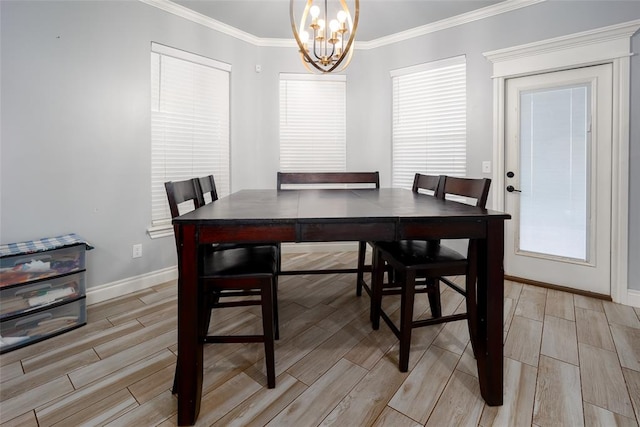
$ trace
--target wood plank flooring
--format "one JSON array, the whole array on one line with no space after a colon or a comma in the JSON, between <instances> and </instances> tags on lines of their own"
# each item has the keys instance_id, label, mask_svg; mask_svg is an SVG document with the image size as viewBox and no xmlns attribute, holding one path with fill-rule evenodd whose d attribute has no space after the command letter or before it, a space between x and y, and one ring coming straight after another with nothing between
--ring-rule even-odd
<instances>
[{"instance_id":1,"label":"wood plank flooring","mask_svg":"<svg viewBox=\"0 0 640 427\"><path fill-rule=\"evenodd\" d=\"M372 331L369 321L369 296L355 297L355 275L311 275L281 277L279 292L281 338L276 345L276 389L267 390L262 344L205 345L204 391L198 425L233 426L570 426L638 426L640 415L640 309L512 282L505 282L505 323L504 406L488 408L481 399L465 321L417 329L413 335L409 373L398 372L398 342L383 322L379 331ZM172 282L88 307L88 325L62 335L0 356L0 424L4 426L175 426L177 401L170 391L176 360L176 283ZM261 329L259 307L240 307L216 312L211 323L229 331L248 334ZM285 254L284 269L355 266L355 252L331 253ZM444 315L464 308L462 297L445 288L442 295ZM416 316L429 316L424 293L416 301ZM399 301L393 297L384 298L387 312L399 309Z\"/></svg>"}]
</instances>

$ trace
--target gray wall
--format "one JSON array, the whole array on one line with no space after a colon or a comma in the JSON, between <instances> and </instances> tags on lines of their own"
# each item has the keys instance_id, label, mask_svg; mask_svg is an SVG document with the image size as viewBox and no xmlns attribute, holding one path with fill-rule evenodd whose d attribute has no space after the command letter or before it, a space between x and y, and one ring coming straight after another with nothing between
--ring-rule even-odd
<instances>
[{"instance_id":1,"label":"gray wall","mask_svg":"<svg viewBox=\"0 0 640 427\"><path fill-rule=\"evenodd\" d=\"M96 248L88 253L88 287L97 286L159 270L176 264L175 245L172 238L150 239L145 231L150 224L150 49L152 41L180 48L232 64L233 171L238 178L243 171L255 171L250 182L237 179L236 188L262 182L272 176L254 167L261 158L256 137L261 130L252 124L258 120L260 108L253 100L259 83L253 71L258 48L136 1L78 1L3 1L1 6L1 109L2 115L0 237L3 243L75 232L89 240ZM131 259L131 248L134 243L143 243L143 258Z\"/></svg>"},{"instance_id":2,"label":"gray wall","mask_svg":"<svg viewBox=\"0 0 640 427\"><path fill-rule=\"evenodd\" d=\"M47 1L0 1L1 58L0 241L5 243L71 232L82 234L97 248L89 253L88 285L93 287L163 269L176 264L173 238L150 239L146 233L150 220L150 173L149 54L152 41L203 55L232 64L232 190L275 187L275 174L278 169L278 76L280 72L305 72L292 48L259 48L136 1ZM391 183L391 99L390 70L429 61L466 54L468 70L468 175L481 176L481 160L492 160L492 97L491 66L481 53L640 18L640 3L627 1L550 1L509 13L372 50L358 50L347 72L348 167L352 170L380 169L383 186ZM631 120L631 172L630 219L640 216L640 180L640 123ZM630 289L640 289L640 224L630 221ZM640 111L640 59L632 57L632 118ZM145 255L139 259L131 259L131 245L143 242ZM637 51L640 46L640 35L632 40ZM262 65L262 73L255 73L255 64Z\"/></svg>"}]
</instances>

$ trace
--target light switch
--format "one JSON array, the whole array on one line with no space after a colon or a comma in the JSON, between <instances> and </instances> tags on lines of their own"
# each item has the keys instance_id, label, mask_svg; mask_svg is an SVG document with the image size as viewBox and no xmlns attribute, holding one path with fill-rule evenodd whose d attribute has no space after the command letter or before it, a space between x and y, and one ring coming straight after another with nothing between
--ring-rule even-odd
<instances>
[{"instance_id":1,"label":"light switch","mask_svg":"<svg viewBox=\"0 0 640 427\"><path fill-rule=\"evenodd\" d=\"M491 173L491 162L489 161L483 161L482 164L482 172L485 173Z\"/></svg>"}]
</instances>

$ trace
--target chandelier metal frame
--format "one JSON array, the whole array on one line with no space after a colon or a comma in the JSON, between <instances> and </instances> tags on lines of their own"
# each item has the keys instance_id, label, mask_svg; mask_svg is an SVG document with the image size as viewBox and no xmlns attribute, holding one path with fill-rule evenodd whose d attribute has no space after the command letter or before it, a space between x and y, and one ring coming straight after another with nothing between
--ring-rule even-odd
<instances>
[{"instance_id":1,"label":"chandelier metal frame","mask_svg":"<svg viewBox=\"0 0 640 427\"><path fill-rule=\"evenodd\" d=\"M355 38L359 17L359 0L355 0L354 16L353 19L345 0L337 0L340 5L340 11L344 11L343 20L337 29L328 29L328 0L324 0L323 18L319 20L312 16L310 25L306 21L311 15L311 9L313 5L313 0L305 0L306 4L297 27L294 11L294 4L297 0L290 0L290 17L293 34L299 49L302 62L306 69L311 72L318 71L325 73L344 70L349 64L353 55ZM309 41L312 45L311 50L301 36L307 27L312 31ZM343 37L348 31L349 37L346 44ZM319 24L322 19L324 25Z\"/></svg>"}]
</instances>

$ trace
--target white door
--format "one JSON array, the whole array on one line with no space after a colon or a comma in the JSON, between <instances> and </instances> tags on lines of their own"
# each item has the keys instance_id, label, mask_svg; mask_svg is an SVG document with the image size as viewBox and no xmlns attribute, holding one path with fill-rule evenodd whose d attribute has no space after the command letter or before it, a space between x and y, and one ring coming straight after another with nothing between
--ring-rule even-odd
<instances>
[{"instance_id":1,"label":"white door","mask_svg":"<svg viewBox=\"0 0 640 427\"><path fill-rule=\"evenodd\" d=\"M512 220L505 223L505 275L606 295L610 295L611 247L612 72L611 63L575 69L509 79L506 86L505 149L505 208L512 216Z\"/></svg>"}]
</instances>

